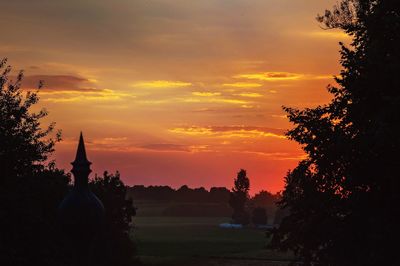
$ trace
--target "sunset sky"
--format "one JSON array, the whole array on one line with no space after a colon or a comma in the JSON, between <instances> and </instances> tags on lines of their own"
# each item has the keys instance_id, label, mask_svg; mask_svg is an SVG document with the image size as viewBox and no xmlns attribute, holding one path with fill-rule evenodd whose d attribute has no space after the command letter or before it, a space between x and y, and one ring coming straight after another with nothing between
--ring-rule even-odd
<instances>
[{"instance_id":1,"label":"sunset sky","mask_svg":"<svg viewBox=\"0 0 400 266\"><path fill-rule=\"evenodd\" d=\"M15 70L24 69L26 77L23 85L25 89L35 88L39 80L44 80L45 86L41 92L40 107L45 107L50 113L44 122L55 121L63 133L63 141L57 145L54 157L58 166L69 171L74 157L80 130L84 133L88 155L95 173L119 170L126 184L162 185L199 187L224 186L231 188L237 172L242 168L247 170L253 193L263 189L276 192L282 189L284 176L304 155L297 144L285 138L284 131L291 127L281 106L310 107L327 102L330 98L325 86L333 82L332 76L339 73L339 41L347 41L348 37L340 32L323 30L315 19L316 15L333 6L336 1L306 0L128 0L57 1L0 0L1 25L0 57L7 57Z\"/></svg>"}]
</instances>

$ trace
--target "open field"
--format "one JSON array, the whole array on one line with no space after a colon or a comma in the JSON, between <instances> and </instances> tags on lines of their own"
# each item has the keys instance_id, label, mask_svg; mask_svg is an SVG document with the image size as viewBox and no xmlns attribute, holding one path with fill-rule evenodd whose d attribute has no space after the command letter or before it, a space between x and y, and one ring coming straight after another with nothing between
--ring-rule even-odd
<instances>
[{"instance_id":1,"label":"open field","mask_svg":"<svg viewBox=\"0 0 400 266\"><path fill-rule=\"evenodd\" d=\"M265 249L268 240L265 236L265 231L253 228L237 229L227 229L219 228L217 224L229 221L229 218L222 217L145 217L134 217L136 227L133 236L137 245L138 254L145 265L255 265L287 265L288 260L292 259L291 255L279 253Z\"/></svg>"}]
</instances>

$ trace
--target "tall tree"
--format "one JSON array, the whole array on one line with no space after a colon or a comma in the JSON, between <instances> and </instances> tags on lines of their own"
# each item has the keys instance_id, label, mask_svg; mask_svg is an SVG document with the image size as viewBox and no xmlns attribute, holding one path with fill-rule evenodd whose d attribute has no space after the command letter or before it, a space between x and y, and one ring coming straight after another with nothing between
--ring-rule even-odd
<instances>
[{"instance_id":1,"label":"tall tree","mask_svg":"<svg viewBox=\"0 0 400 266\"><path fill-rule=\"evenodd\" d=\"M295 127L287 133L288 137L300 143L308 156L292 171L286 177L286 184L280 207L289 209L290 213L282 222L279 230L275 232L272 245L284 249L294 250L298 254L301 265L400 265L400 260L396 251L400 233L399 225L400 209L397 205L400 201L398 169L399 161L400 140L397 127L400 122L400 75L400 10L400 6L397 0L343 0L317 19L328 29L341 29L353 38L350 47L341 44L341 63L343 67L340 76L336 78L337 86L329 86L328 90L333 95L333 99L329 104L310 109L299 110L291 108L285 108Z\"/></svg>"},{"instance_id":2,"label":"tall tree","mask_svg":"<svg viewBox=\"0 0 400 266\"><path fill-rule=\"evenodd\" d=\"M0 218L0 265L61 265L57 235L57 219L56 210L58 205L68 188L69 178L63 171L56 168L52 162L47 162L49 156L54 150L55 142L61 138L58 133L54 139L49 136L54 128L54 123L47 127L42 126L41 121L48 113L43 109L36 113L32 112L32 107L38 103L39 98L36 91L24 93L20 87L24 74L20 71L13 82L10 78L11 67L6 65L8 60L4 59L0 61Z\"/></svg>"},{"instance_id":3,"label":"tall tree","mask_svg":"<svg viewBox=\"0 0 400 266\"><path fill-rule=\"evenodd\" d=\"M246 209L246 204L249 199L249 193L250 182L245 170L243 168L238 172L237 177L234 181L234 187L230 195L229 204L233 209L233 213L232 218L235 223L246 225L248 224L250 219L248 211Z\"/></svg>"}]
</instances>

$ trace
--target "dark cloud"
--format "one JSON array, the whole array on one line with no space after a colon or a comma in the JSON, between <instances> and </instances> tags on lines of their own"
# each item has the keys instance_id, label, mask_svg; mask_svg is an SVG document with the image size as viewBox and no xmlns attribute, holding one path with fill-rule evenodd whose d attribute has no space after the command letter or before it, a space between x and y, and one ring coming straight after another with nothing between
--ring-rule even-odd
<instances>
[{"instance_id":1,"label":"dark cloud","mask_svg":"<svg viewBox=\"0 0 400 266\"><path fill-rule=\"evenodd\" d=\"M70 75L33 75L29 76L25 76L22 83L22 88L30 89L37 88L39 81L42 81L44 85L43 90L50 91L71 91L94 92L99 90L93 87L94 84L87 79L82 77Z\"/></svg>"}]
</instances>

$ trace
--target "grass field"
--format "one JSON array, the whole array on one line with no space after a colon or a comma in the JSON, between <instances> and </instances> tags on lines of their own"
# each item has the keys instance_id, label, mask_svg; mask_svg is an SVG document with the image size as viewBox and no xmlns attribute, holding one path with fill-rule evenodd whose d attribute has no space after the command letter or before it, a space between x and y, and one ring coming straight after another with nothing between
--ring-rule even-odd
<instances>
[{"instance_id":1,"label":"grass field","mask_svg":"<svg viewBox=\"0 0 400 266\"><path fill-rule=\"evenodd\" d=\"M145 217L135 217L135 228L133 237L137 245L137 251L140 258L146 265L255 265L286 265L291 256L267 250L265 247L268 241L263 230L253 228L235 229L229 229L219 228L218 224L224 222L228 222L230 218L220 217Z\"/></svg>"}]
</instances>

